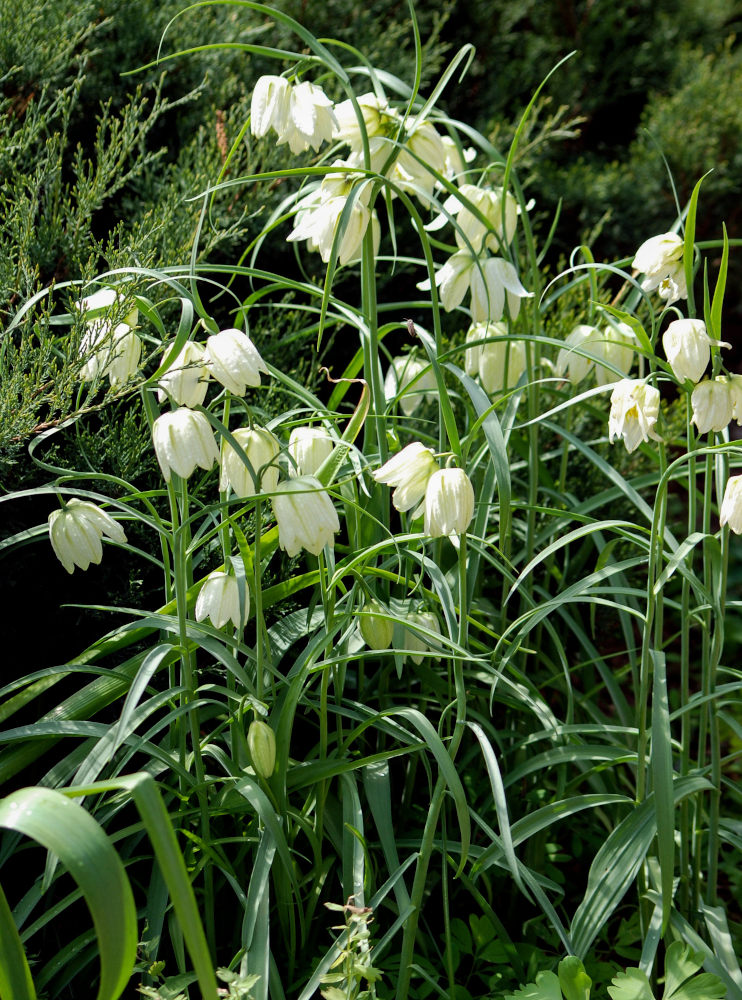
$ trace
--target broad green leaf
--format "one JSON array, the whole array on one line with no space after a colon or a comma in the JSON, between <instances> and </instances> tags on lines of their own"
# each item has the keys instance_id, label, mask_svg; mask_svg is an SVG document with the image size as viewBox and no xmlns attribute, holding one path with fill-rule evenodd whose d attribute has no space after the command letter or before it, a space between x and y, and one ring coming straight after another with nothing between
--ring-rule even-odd
<instances>
[{"instance_id":1,"label":"broad green leaf","mask_svg":"<svg viewBox=\"0 0 742 1000\"><path fill-rule=\"evenodd\" d=\"M582 961L575 956L568 956L559 962L558 971L559 981L565 1000L590 1000L592 981L585 971Z\"/></svg>"},{"instance_id":2,"label":"broad green leaf","mask_svg":"<svg viewBox=\"0 0 742 1000\"><path fill-rule=\"evenodd\" d=\"M619 973L612 979L612 985L606 988L611 1000L655 1000L650 984L645 973L637 968L631 968Z\"/></svg>"},{"instance_id":3,"label":"broad green leaf","mask_svg":"<svg viewBox=\"0 0 742 1000\"><path fill-rule=\"evenodd\" d=\"M721 340L722 312L728 267L729 249L729 242L726 227L723 222L723 248L721 261L710 312L710 336L716 340Z\"/></svg>"},{"instance_id":4,"label":"broad green leaf","mask_svg":"<svg viewBox=\"0 0 742 1000\"><path fill-rule=\"evenodd\" d=\"M131 888L122 863L110 840L96 821L80 806L59 791L38 787L17 790L0 802L0 826L23 834L35 840L58 857L78 884L92 916L96 934L100 961L100 983L97 996L99 1000L116 1000L126 987L133 971L138 939L136 913Z\"/></svg>"}]
</instances>

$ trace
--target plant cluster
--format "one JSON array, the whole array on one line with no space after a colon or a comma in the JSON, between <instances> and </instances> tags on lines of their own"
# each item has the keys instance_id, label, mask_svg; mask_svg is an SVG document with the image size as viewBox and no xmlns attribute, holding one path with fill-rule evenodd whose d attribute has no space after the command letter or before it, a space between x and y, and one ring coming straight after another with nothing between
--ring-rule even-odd
<instances>
[{"instance_id":1,"label":"plant cluster","mask_svg":"<svg viewBox=\"0 0 742 1000\"><path fill-rule=\"evenodd\" d=\"M223 11L262 26L238 47L272 67L255 81L243 121L200 196L194 245L174 264L131 260L87 278L32 290L7 324L6 339L30 351L29 331L44 325L70 398L62 420L51 420L30 451L42 484L0 498L44 505L45 517L1 543L11 561L22 545L49 546L73 581L114 557L145 566L161 580L155 606L116 607L96 600L96 611L117 615L111 628L64 663L24 671L1 687L0 993L5 999L72 995L96 981L100 1000L119 997L132 980L147 997L358 998L589 1000L594 983L613 1000L742 998L731 860L739 849L739 675L726 635L731 536L742 532L742 462L729 428L742 423L742 379L725 362L725 295L733 238L695 239L703 178L661 233L637 232L632 256L602 263L583 245L556 276L543 263L558 220L542 242L516 165L531 115L552 74L535 90L504 154L470 124L448 117L440 105L470 65L472 46L462 47L423 93L424 54L413 5L409 6L415 57L406 75L383 70L347 41L322 38L281 9L251 0L211 0L188 13ZM54 444L116 406L138 414L142 449L152 458L141 478L65 462ZM203 260L199 240L230 193L275 188L235 261ZM324 381L302 379L290 335L339 345ZM269 167L244 152L248 141L271 150ZM325 908L343 916L330 928Z\"/></svg>"}]
</instances>

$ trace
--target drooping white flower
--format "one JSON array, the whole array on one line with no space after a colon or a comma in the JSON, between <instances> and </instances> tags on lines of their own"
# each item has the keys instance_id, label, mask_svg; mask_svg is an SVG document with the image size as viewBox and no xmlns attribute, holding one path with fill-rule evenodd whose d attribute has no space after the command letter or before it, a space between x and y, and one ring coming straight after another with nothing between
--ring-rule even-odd
<instances>
[{"instance_id":1,"label":"drooping white flower","mask_svg":"<svg viewBox=\"0 0 742 1000\"><path fill-rule=\"evenodd\" d=\"M364 641L369 648L375 650L381 650L389 648L393 637L394 625L389 616L389 612L375 599L371 599L365 604L359 617L359 630Z\"/></svg>"},{"instance_id":2,"label":"drooping white flower","mask_svg":"<svg viewBox=\"0 0 742 1000\"><path fill-rule=\"evenodd\" d=\"M424 498L430 476L439 469L432 450L419 442L413 442L404 448L372 474L375 481L393 487L392 503L399 512L407 511L419 505Z\"/></svg>"},{"instance_id":3,"label":"drooping white flower","mask_svg":"<svg viewBox=\"0 0 742 1000\"><path fill-rule=\"evenodd\" d=\"M112 387L123 384L137 372L142 348L141 340L127 324L121 323L112 328L106 319L96 319L87 324L87 329L80 342L80 353L86 359L80 373L84 380L89 381L108 376Z\"/></svg>"},{"instance_id":4,"label":"drooping white flower","mask_svg":"<svg viewBox=\"0 0 742 1000\"><path fill-rule=\"evenodd\" d=\"M514 387L525 370L527 361L525 344L522 340L512 339L502 339L467 348L465 355L465 367L468 374L478 376L485 391L491 395ZM466 343L482 341L489 337L508 338L508 327L502 323L478 323L471 326L466 336Z\"/></svg>"},{"instance_id":5,"label":"drooping white flower","mask_svg":"<svg viewBox=\"0 0 742 1000\"><path fill-rule=\"evenodd\" d=\"M742 375L736 374L732 374L728 376L728 382L729 390L732 401L732 415L738 425L742 425Z\"/></svg>"},{"instance_id":6,"label":"drooping white flower","mask_svg":"<svg viewBox=\"0 0 742 1000\"><path fill-rule=\"evenodd\" d=\"M389 106L388 100L384 97L379 97L371 91L357 97L357 101L362 117L367 135L369 139L388 134L390 125L399 123L399 114ZM337 123L336 138L343 142L348 143L354 152L362 150L361 128L352 103L349 99L336 105L334 110Z\"/></svg>"},{"instance_id":7,"label":"drooping white flower","mask_svg":"<svg viewBox=\"0 0 742 1000\"><path fill-rule=\"evenodd\" d=\"M407 137L390 171L390 179L402 189L416 195L426 206L432 196L437 181L431 170L443 175L446 165L446 150L441 136L429 120L425 120L414 127Z\"/></svg>"},{"instance_id":8,"label":"drooping white flower","mask_svg":"<svg viewBox=\"0 0 742 1000\"><path fill-rule=\"evenodd\" d=\"M533 293L527 291L522 285L514 266L503 258L491 257L472 257L468 251L456 251L436 273L435 282L439 289L441 303L446 311L451 311L461 303L468 289L471 293L471 320L476 323L499 321L503 314L506 300L511 318L515 320L519 311L521 298L531 297ZM430 280L418 283L417 287L422 290L430 290Z\"/></svg>"},{"instance_id":9,"label":"drooping white flower","mask_svg":"<svg viewBox=\"0 0 742 1000\"><path fill-rule=\"evenodd\" d=\"M653 237L644 242L637 251L633 263L633 267L646 275L641 287L647 292L657 289L660 296L670 304L680 298L687 298L687 291L683 260L684 245L683 240L679 235L670 232Z\"/></svg>"},{"instance_id":10,"label":"drooping white flower","mask_svg":"<svg viewBox=\"0 0 742 1000\"><path fill-rule=\"evenodd\" d=\"M742 533L742 474L728 478L720 510L720 523L722 527L728 524L731 531L738 535Z\"/></svg>"},{"instance_id":11,"label":"drooping white flower","mask_svg":"<svg viewBox=\"0 0 742 1000\"><path fill-rule=\"evenodd\" d=\"M559 350L555 367L556 373L561 376L567 374L571 383L578 384L593 371L597 385L606 385L617 381L617 377L607 364L619 369L624 374L628 374L633 363L634 353L634 336L627 324L619 323L616 328L608 326L602 330L594 326L579 324L571 332L565 340L565 347Z\"/></svg>"},{"instance_id":12,"label":"drooping white flower","mask_svg":"<svg viewBox=\"0 0 742 1000\"><path fill-rule=\"evenodd\" d=\"M280 444L273 434L265 428L257 427L236 429L232 435L245 453L258 481L257 490L267 492L273 491L278 483L279 471L276 459L280 451ZM225 491L229 485L237 497L244 498L256 495L256 480L240 456L225 439L222 444L219 490Z\"/></svg>"},{"instance_id":13,"label":"drooping white flower","mask_svg":"<svg viewBox=\"0 0 742 1000\"><path fill-rule=\"evenodd\" d=\"M436 615L431 612L423 611L417 612L409 612L406 618L407 626L404 631L404 647L406 651L406 658L411 660L414 664L419 665L431 649L427 637L417 630L423 630L440 635L440 627Z\"/></svg>"},{"instance_id":14,"label":"drooping white flower","mask_svg":"<svg viewBox=\"0 0 742 1000\"><path fill-rule=\"evenodd\" d=\"M333 103L320 87L308 81L304 81L294 86L290 91L288 116L284 131L279 133L278 146L287 142L292 153L296 155L310 148L318 151L323 142L329 142L337 128L337 123L333 109Z\"/></svg>"},{"instance_id":15,"label":"drooping white flower","mask_svg":"<svg viewBox=\"0 0 742 1000\"><path fill-rule=\"evenodd\" d=\"M430 366L413 355L404 355L393 358L385 379L385 397L388 402L399 396L400 407L406 416L411 416L423 401L435 401L437 388L435 377Z\"/></svg>"},{"instance_id":16,"label":"drooping white flower","mask_svg":"<svg viewBox=\"0 0 742 1000\"><path fill-rule=\"evenodd\" d=\"M79 566L82 570L86 570L91 563L100 564L102 557L102 538L105 537L120 544L126 543L126 536L122 527L107 513L91 502L75 499L70 500L64 508L52 512L48 518L49 536L53 551L68 573L73 573L75 566Z\"/></svg>"},{"instance_id":17,"label":"drooping white flower","mask_svg":"<svg viewBox=\"0 0 742 1000\"><path fill-rule=\"evenodd\" d=\"M125 300L124 294L112 287L106 286L100 288L93 293L73 302L73 306L84 314L86 321L90 322L103 317L112 320L120 310L113 308L121 305ZM119 322L129 327L135 327L138 320L138 309L136 305L132 305L127 313L123 316L118 317Z\"/></svg>"},{"instance_id":18,"label":"drooping white flower","mask_svg":"<svg viewBox=\"0 0 742 1000\"><path fill-rule=\"evenodd\" d=\"M249 612L249 590L245 585L245 607L241 611L238 579L223 571L215 571L210 574L201 588L195 605L195 619L200 622L208 617L214 627L220 630L230 619L236 629L242 628L246 622Z\"/></svg>"},{"instance_id":19,"label":"drooping white flower","mask_svg":"<svg viewBox=\"0 0 742 1000\"><path fill-rule=\"evenodd\" d=\"M459 188L461 197L467 200L485 217L486 221L481 221L468 206L461 204L456 217L457 228L455 234L456 242L461 249L467 249L466 238L478 254L485 247L496 254L504 245L510 245L516 230L518 215L518 205L513 195L509 191L503 194L503 188L487 188L464 183Z\"/></svg>"},{"instance_id":20,"label":"drooping white flower","mask_svg":"<svg viewBox=\"0 0 742 1000\"><path fill-rule=\"evenodd\" d=\"M710 348L712 344L729 348L731 344L713 340L709 337L704 322L699 319L679 319L669 324L663 336L663 346L669 363L676 377L681 381L688 379L695 383L699 382L709 363L711 355Z\"/></svg>"},{"instance_id":21,"label":"drooping white flower","mask_svg":"<svg viewBox=\"0 0 742 1000\"><path fill-rule=\"evenodd\" d=\"M315 475L324 462L332 453L334 446L334 442L324 427L306 427L294 427L289 436L288 452L291 460L289 464L289 476Z\"/></svg>"},{"instance_id":22,"label":"drooping white flower","mask_svg":"<svg viewBox=\"0 0 742 1000\"><path fill-rule=\"evenodd\" d=\"M463 534L474 516L475 497L471 481L463 469L455 468L445 468L434 472L429 479L425 494L425 506L424 533L431 537L439 537Z\"/></svg>"},{"instance_id":23,"label":"drooping white flower","mask_svg":"<svg viewBox=\"0 0 742 1000\"><path fill-rule=\"evenodd\" d=\"M294 478L277 486L271 501L278 526L280 547L291 557L296 556L302 547L314 555L318 555L326 545L334 546L334 533L340 530L338 516L330 497L315 477L307 476Z\"/></svg>"},{"instance_id":24,"label":"drooping white flower","mask_svg":"<svg viewBox=\"0 0 742 1000\"><path fill-rule=\"evenodd\" d=\"M617 382L611 396L611 407L609 419L609 437L611 444L618 437L623 438L627 451L631 453L644 441L652 440L661 441L655 430L656 421L659 415L660 394L658 390L641 379L624 379Z\"/></svg>"},{"instance_id":25,"label":"drooping white flower","mask_svg":"<svg viewBox=\"0 0 742 1000\"><path fill-rule=\"evenodd\" d=\"M323 198L321 190L297 212L294 228L286 239L290 242L306 240L310 250L319 252L324 263L329 263L335 234L341 224L343 214L347 201L347 195L341 195ZM345 226L337 246L338 263L345 265L359 259L363 238L370 221L373 227L375 252L379 251L380 229L377 215L364 202L363 191L353 202L345 222Z\"/></svg>"},{"instance_id":26,"label":"drooping white flower","mask_svg":"<svg viewBox=\"0 0 742 1000\"><path fill-rule=\"evenodd\" d=\"M205 363L205 350L202 345L189 340L159 379L158 400L163 403L169 395L178 406L196 407L203 404L208 386L209 371ZM164 362L167 351L163 355Z\"/></svg>"},{"instance_id":27,"label":"drooping white flower","mask_svg":"<svg viewBox=\"0 0 742 1000\"><path fill-rule=\"evenodd\" d=\"M287 79L273 75L263 75L257 80L251 99L251 118L250 125L253 136L260 137L266 135L271 128L280 136L284 134L287 128L291 90L291 86Z\"/></svg>"},{"instance_id":28,"label":"drooping white flower","mask_svg":"<svg viewBox=\"0 0 742 1000\"><path fill-rule=\"evenodd\" d=\"M231 327L208 338L204 358L206 364L215 379L235 395L244 396L248 386L256 387L261 384L260 373L269 373L257 349L245 333Z\"/></svg>"},{"instance_id":29,"label":"drooping white flower","mask_svg":"<svg viewBox=\"0 0 742 1000\"><path fill-rule=\"evenodd\" d=\"M170 481L172 471L183 478L188 478L197 466L207 471L219 458L219 451L209 421L202 412L183 407L174 411L164 413L153 422L153 442L157 458L166 481Z\"/></svg>"},{"instance_id":30,"label":"drooping white flower","mask_svg":"<svg viewBox=\"0 0 742 1000\"><path fill-rule=\"evenodd\" d=\"M693 414L691 419L696 425L699 435L710 431L720 432L729 424L733 417L735 399L732 393L730 382L725 376L718 376L712 380L706 379L696 385L691 395L691 403Z\"/></svg>"}]
</instances>

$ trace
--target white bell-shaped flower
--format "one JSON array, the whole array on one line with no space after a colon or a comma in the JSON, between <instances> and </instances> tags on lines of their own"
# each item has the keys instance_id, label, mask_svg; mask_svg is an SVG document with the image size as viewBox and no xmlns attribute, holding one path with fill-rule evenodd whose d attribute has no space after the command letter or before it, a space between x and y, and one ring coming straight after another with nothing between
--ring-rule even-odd
<instances>
[{"instance_id":1,"label":"white bell-shaped flower","mask_svg":"<svg viewBox=\"0 0 742 1000\"><path fill-rule=\"evenodd\" d=\"M616 383L611 396L611 407L609 419L609 438L611 443L619 437L623 439L628 453L633 452L642 441L654 440L661 441L654 428L659 415L660 395L659 390L640 379L623 379Z\"/></svg>"},{"instance_id":2,"label":"white bell-shaped flower","mask_svg":"<svg viewBox=\"0 0 742 1000\"><path fill-rule=\"evenodd\" d=\"M241 609L240 604L239 584L236 578L223 571L215 571L210 574L201 588L195 605L195 619L200 622L208 618L216 629L220 629L230 620L237 629L244 627L249 613L249 590L245 585L245 607Z\"/></svg>"},{"instance_id":3,"label":"white bell-shaped flower","mask_svg":"<svg viewBox=\"0 0 742 1000\"><path fill-rule=\"evenodd\" d=\"M207 471L220 458L215 438L208 420L202 412L183 407L174 411L164 413L153 422L153 442L156 455L165 479L169 482L173 471L182 478L188 478L197 466Z\"/></svg>"},{"instance_id":4,"label":"white bell-shaped flower","mask_svg":"<svg viewBox=\"0 0 742 1000\"><path fill-rule=\"evenodd\" d=\"M268 371L257 349L247 335L238 329L229 328L207 338L205 361L213 377L234 395L243 396L248 386L255 387L261 385L260 374Z\"/></svg>"},{"instance_id":5,"label":"white bell-shaped flower","mask_svg":"<svg viewBox=\"0 0 742 1000\"><path fill-rule=\"evenodd\" d=\"M419 442L413 442L404 448L372 474L375 481L393 487L392 502L396 510L403 512L417 507L423 501L430 478L439 468L432 450ZM418 516L420 512L416 511L412 516Z\"/></svg>"},{"instance_id":6,"label":"white bell-shaped flower","mask_svg":"<svg viewBox=\"0 0 742 1000\"><path fill-rule=\"evenodd\" d=\"M202 405L206 395L209 377L209 371L204 361L205 350L202 345L189 340L159 379L158 400L163 403L169 396L179 406L194 408ZM163 356L163 361L167 352Z\"/></svg>"},{"instance_id":7,"label":"white bell-shaped flower","mask_svg":"<svg viewBox=\"0 0 742 1000\"><path fill-rule=\"evenodd\" d=\"M720 510L720 523L722 527L728 524L732 532L738 535L742 534L742 474L728 478Z\"/></svg>"},{"instance_id":8,"label":"white bell-shaped flower","mask_svg":"<svg viewBox=\"0 0 742 1000\"><path fill-rule=\"evenodd\" d=\"M280 547L291 557L296 556L302 548L317 556L326 545L334 546L334 533L340 530L338 516L330 497L315 477L308 476L294 478L277 486L271 501L278 526Z\"/></svg>"},{"instance_id":9,"label":"white bell-shaped flower","mask_svg":"<svg viewBox=\"0 0 742 1000\"><path fill-rule=\"evenodd\" d=\"M85 381L90 381L108 376L111 386L115 386L126 383L137 371L141 355L142 345L141 340L127 324L121 323L112 328L106 319L97 319L89 323L80 343L80 354L87 359L81 370L81 376Z\"/></svg>"},{"instance_id":10,"label":"white bell-shaped flower","mask_svg":"<svg viewBox=\"0 0 742 1000\"><path fill-rule=\"evenodd\" d=\"M71 574L76 565L85 571L91 563L100 564L102 557L102 538L105 537L120 544L126 543L126 535L120 524L94 503L72 498L63 509L56 510L50 514L48 520L49 536L53 551L67 572Z\"/></svg>"},{"instance_id":11,"label":"white bell-shaped flower","mask_svg":"<svg viewBox=\"0 0 742 1000\"><path fill-rule=\"evenodd\" d=\"M307 475L315 475L326 459L331 455L334 448L334 443L330 435L324 427L315 427L306 426L293 428L289 436L288 453L290 458L289 467L289 473L291 477Z\"/></svg>"},{"instance_id":12,"label":"white bell-shaped flower","mask_svg":"<svg viewBox=\"0 0 742 1000\"><path fill-rule=\"evenodd\" d=\"M633 267L646 275L641 287L648 292L657 289L660 296L670 304L680 298L687 298L687 290L685 278L683 259L684 246L683 239L675 233L664 233L649 239L640 246L633 261Z\"/></svg>"},{"instance_id":13,"label":"white bell-shaped flower","mask_svg":"<svg viewBox=\"0 0 742 1000\"><path fill-rule=\"evenodd\" d=\"M252 473L241 457L225 439L222 444L220 472L220 490L226 490L229 485L237 497L246 498L256 494L256 478L258 482L258 490L264 492L272 492L278 483L279 473L277 461L280 450L280 443L269 430L259 427L237 429L233 433L233 437L243 450L252 467Z\"/></svg>"},{"instance_id":14,"label":"white bell-shaped flower","mask_svg":"<svg viewBox=\"0 0 742 1000\"><path fill-rule=\"evenodd\" d=\"M399 124L399 114L390 107L386 98L378 96L371 91L357 97L357 102L368 138L372 139L378 136L387 134L391 125ZM361 129L352 101L346 100L336 105L334 109L337 125L335 138L342 142L348 143L354 152L362 151Z\"/></svg>"},{"instance_id":15,"label":"white bell-shaped flower","mask_svg":"<svg viewBox=\"0 0 742 1000\"><path fill-rule=\"evenodd\" d=\"M618 323L616 327L608 326L602 330L594 326L583 324L577 325L566 338L564 348L560 349L555 366L556 373L562 377L566 374L572 384L577 384L593 372L597 385L606 385L618 381L615 373L608 365L619 369L624 376L630 371L634 358L634 336L627 324Z\"/></svg>"},{"instance_id":16,"label":"white bell-shaped flower","mask_svg":"<svg viewBox=\"0 0 742 1000\"><path fill-rule=\"evenodd\" d=\"M424 120L410 132L390 171L390 178L401 188L415 195L426 205L432 196L437 179L430 170L443 174L446 164L446 150L441 136L429 120Z\"/></svg>"},{"instance_id":17,"label":"white bell-shaped flower","mask_svg":"<svg viewBox=\"0 0 742 1000\"><path fill-rule=\"evenodd\" d=\"M424 533L431 537L459 535L466 531L474 515L475 498L471 481L463 469L453 468L445 468L434 472L429 479L425 494L425 506Z\"/></svg>"},{"instance_id":18,"label":"white bell-shaped flower","mask_svg":"<svg viewBox=\"0 0 742 1000\"><path fill-rule=\"evenodd\" d=\"M286 132L288 120L291 90L291 86L287 79L273 75L264 75L259 78L254 88L251 100L251 118L250 125L253 136L260 137L266 135L271 128L280 136Z\"/></svg>"},{"instance_id":19,"label":"white bell-shaped flower","mask_svg":"<svg viewBox=\"0 0 742 1000\"><path fill-rule=\"evenodd\" d=\"M331 141L338 126L333 109L333 103L320 87L308 81L304 81L294 86L290 91L288 116L283 131L278 130L278 145L288 143L290 150L295 155L311 147L317 152L323 143Z\"/></svg>"},{"instance_id":20,"label":"white bell-shaped flower","mask_svg":"<svg viewBox=\"0 0 742 1000\"><path fill-rule=\"evenodd\" d=\"M465 355L465 367L468 374L478 376L485 391L491 395L514 387L525 370L527 362L525 344L522 340L512 339L501 339L488 343L481 343L467 349ZM489 337L508 338L508 329L504 323L481 323L472 325L466 335L466 343L482 341Z\"/></svg>"},{"instance_id":21,"label":"white bell-shaped flower","mask_svg":"<svg viewBox=\"0 0 742 1000\"><path fill-rule=\"evenodd\" d=\"M698 319L679 319L669 324L663 336L663 345L667 359L675 375L681 382L688 379L695 383L699 382L708 366L711 355L711 345L730 348L731 344L712 340L708 335L704 321Z\"/></svg>"},{"instance_id":22,"label":"white bell-shaped flower","mask_svg":"<svg viewBox=\"0 0 742 1000\"><path fill-rule=\"evenodd\" d=\"M437 384L431 366L413 355L404 355L393 358L385 379L384 391L386 400L390 402L398 396L401 409L406 416L411 416L424 400L430 402L436 399Z\"/></svg>"},{"instance_id":23,"label":"white bell-shaped flower","mask_svg":"<svg viewBox=\"0 0 742 1000\"><path fill-rule=\"evenodd\" d=\"M462 184L459 189L461 196L471 203L487 221L482 221L470 208L462 204L457 213L456 219L457 227L455 234L456 242L461 249L467 249L466 239L478 254L485 247L495 253L499 252L503 246L511 244L517 226L518 212L517 201L510 192L503 193L503 188L484 188L469 184Z\"/></svg>"},{"instance_id":24,"label":"white bell-shaped flower","mask_svg":"<svg viewBox=\"0 0 742 1000\"><path fill-rule=\"evenodd\" d=\"M691 419L696 425L699 434L704 434L711 431L718 432L723 431L734 417L734 398L729 380L724 376L717 376L714 380L705 379L696 385L691 395L691 403L693 414Z\"/></svg>"}]
</instances>

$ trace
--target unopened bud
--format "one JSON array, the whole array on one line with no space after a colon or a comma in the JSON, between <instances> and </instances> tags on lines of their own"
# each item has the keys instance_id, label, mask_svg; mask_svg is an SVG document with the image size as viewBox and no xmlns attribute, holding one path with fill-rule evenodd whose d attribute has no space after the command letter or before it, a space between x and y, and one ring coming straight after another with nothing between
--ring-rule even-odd
<instances>
[{"instance_id":1,"label":"unopened bud","mask_svg":"<svg viewBox=\"0 0 742 1000\"><path fill-rule=\"evenodd\" d=\"M265 721L255 720L249 726L247 737L248 746L254 769L258 776L266 780L271 777L275 768L276 750L276 743L274 731Z\"/></svg>"},{"instance_id":2,"label":"unopened bud","mask_svg":"<svg viewBox=\"0 0 742 1000\"><path fill-rule=\"evenodd\" d=\"M369 648L376 650L388 649L391 644L393 635L393 622L388 618L382 605L373 598L364 607L359 626L362 637Z\"/></svg>"}]
</instances>

